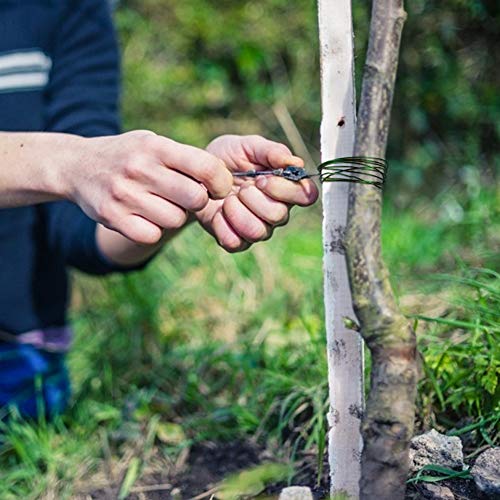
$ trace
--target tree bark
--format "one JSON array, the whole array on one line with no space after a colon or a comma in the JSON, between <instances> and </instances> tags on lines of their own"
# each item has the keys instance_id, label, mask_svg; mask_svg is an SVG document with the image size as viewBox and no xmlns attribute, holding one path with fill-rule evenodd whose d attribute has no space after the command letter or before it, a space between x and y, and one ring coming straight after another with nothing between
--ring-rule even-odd
<instances>
[{"instance_id":1,"label":"tree bark","mask_svg":"<svg viewBox=\"0 0 500 500\"><path fill-rule=\"evenodd\" d=\"M323 188L323 218L325 322L327 338L327 357L328 363L330 410L328 415L329 431L329 459L332 497L359 498L359 485L361 474L360 458L362 447L360 420L364 404L363 349L361 336L344 325L343 317L354 318L347 266L344 248L344 238L346 230L349 183L324 183ZM318 0L319 18L323 118L321 128L321 152L323 161L338 157L353 156L356 122L353 34L351 8L351 0Z\"/></svg>"},{"instance_id":2,"label":"tree bark","mask_svg":"<svg viewBox=\"0 0 500 500\"><path fill-rule=\"evenodd\" d=\"M354 310L360 324L361 333L371 353L371 388L362 423L364 445L361 461L362 476L360 485L362 499L388 499L395 500L404 498L405 487L408 471L408 445L413 433L417 376L415 335L410 325L398 309L381 254L380 230L382 191L372 186L351 183L349 193L347 233L345 243ZM402 28L406 17L402 0L373 0L368 52L365 67L357 125L354 156L384 157L390 121L390 113L395 82Z\"/></svg>"}]
</instances>

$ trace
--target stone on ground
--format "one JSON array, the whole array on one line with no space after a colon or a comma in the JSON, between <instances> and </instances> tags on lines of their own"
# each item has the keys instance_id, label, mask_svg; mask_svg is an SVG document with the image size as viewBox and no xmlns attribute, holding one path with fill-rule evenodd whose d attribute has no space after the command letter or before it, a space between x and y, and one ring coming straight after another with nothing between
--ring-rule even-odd
<instances>
[{"instance_id":1,"label":"stone on ground","mask_svg":"<svg viewBox=\"0 0 500 500\"><path fill-rule=\"evenodd\" d=\"M477 488L485 494L488 498L495 499L500 499L500 447L496 447L487 450L479 455L471 471L473 477Z\"/></svg>"},{"instance_id":2,"label":"stone on ground","mask_svg":"<svg viewBox=\"0 0 500 500\"><path fill-rule=\"evenodd\" d=\"M299 486L292 486L283 489L280 494L279 500L313 500L313 496L311 491L309 487Z\"/></svg>"},{"instance_id":3,"label":"stone on ground","mask_svg":"<svg viewBox=\"0 0 500 500\"><path fill-rule=\"evenodd\" d=\"M448 487L437 484L429 483L422 483L419 485L419 489L423 497L423 498L431 500L453 500L456 498L452 492Z\"/></svg>"},{"instance_id":4,"label":"stone on ground","mask_svg":"<svg viewBox=\"0 0 500 500\"><path fill-rule=\"evenodd\" d=\"M462 446L462 443L459 437L452 437L444 435L434 429L424 434L412 438L410 445L410 471L414 473L426 465L433 464L455 469L462 470L464 466Z\"/></svg>"}]
</instances>

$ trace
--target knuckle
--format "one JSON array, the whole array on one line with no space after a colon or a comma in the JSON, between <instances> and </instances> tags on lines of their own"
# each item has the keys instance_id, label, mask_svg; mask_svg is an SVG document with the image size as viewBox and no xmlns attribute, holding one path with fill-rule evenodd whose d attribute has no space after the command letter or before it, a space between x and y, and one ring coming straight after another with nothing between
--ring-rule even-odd
<instances>
[{"instance_id":1,"label":"knuckle","mask_svg":"<svg viewBox=\"0 0 500 500\"><path fill-rule=\"evenodd\" d=\"M142 164L142 154L132 151L127 153L124 165L124 173L127 178L133 179L137 179L141 177L143 170L141 166Z\"/></svg>"},{"instance_id":2,"label":"knuckle","mask_svg":"<svg viewBox=\"0 0 500 500\"><path fill-rule=\"evenodd\" d=\"M220 241L219 244L221 247L229 253L235 253L242 250L244 247L244 245L242 241L235 238L233 239L229 239Z\"/></svg>"},{"instance_id":3,"label":"knuckle","mask_svg":"<svg viewBox=\"0 0 500 500\"><path fill-rule=\"evenodd\" d=\"M251 134L246 136L245 135L245 139L249 140L250 141L261 141L266 139L260 135L256 134Z\"/></svg>"},{"instance_id":4,"label":"knuckle","mask_svg":"<svg viewBox=\"0 0 500 500\"><path fill-rule=\"evenodd\" d=\"M221 196L225 197L230 193L233 186L233 177L230 172L226 167L224 163L221 162L220 166L217 170Z\"/></svg>"},{"instance_id":5,"label":"knuckle","mask_svg":"<svg viewBox=\"0 0 500 500\"><path fill-rule=\"evenodd\" d=\"M207 192L200 186L200 187L193 191L191 195L190 204L189 208L195 211L202 210L207 204L209 200Z\"/></svg>"},{"instance_id":6,"label":"knuckle","mask_svg":"<svg viewBox=\"0 0 500 500\"><path fill-rule=\"evenodd\" d=\"M203 179L206 183L213 184L217 177L217 164L215 160L211 158L206 157L202 163L202 173Z\"/></svg>"},{"instance_id":7,"label":"knuckle","mask_svg":"<svg viewBox=\"0 0 500 500\"><path fill-rule=\"evenodd\" d=\"M289 220L289 212L287 211L283 218L274 224L276 226L283 226L287 224Z\"/></svg>"},{"instance_id":8,"label":"knuckle","mask_svg":"<svg viewBox=\"0 0 500 500\"><path fill-rule=\"evenodd\" d=\"M184 226L184 225L187 221L187 217L188 217L186 212L179 209L174 212L173 212L169 218L168 225L167 227L170 229L179 229Z\"/></svg>"},{"instance_id":9,"label":"knuckle","mask_svg":"<svg viewBox=\"0 0 500 500\"><path fill-rule=\"evenodd\" d=\"M236 253L238 250L240 245L231 241L229 242L220 242L219 245L225 250L229 253Z\"/></svg>"},{"instance_id":10,"label":"knuckle","mask_svg":"<svg viewBox=\"0 0 500 500\"><path fill-rule=\"evenodd\" d=\"M224 134L217 137L217 138L212 141L212 143L216 143L228 141L233 140L235 137L235 135L231 134Z\"/></svg>"},{"instance_id":11,"label":"knuckle","mask_svg":"<svg viewBox=\"0 0 500 500\"><path fill-rule=\"evenodd\" d=\"M130 231L124 232L124 234L128 239L137 244L142 245L147 245L151 244L150 241L150 237L148 237L148 233L146 233L138 231L132 231L128 230Z\"/></svg>"},{"instance_id":12,"label":"knuckle","mask_svg":"<svg viewBox=\"0 0 500 500\"><path fill-rule=\"evenodd\" d=\"M156 134L152 133L145 133L147 134L141 136L141 140L142 146L149 149L151 148L152 149L156 147L160 141L159 137Z\"/></svg>"},{"instance_id":13,"label":"knuckle","mask_svg":"<svg viewBox=\"0 0 500 500\"><path fill-rule=\"evenodd\" d=\"M129 195L127 188L123 180L119 179L112 179L109 190L110 191L110 195L113 201L121 203L128 199Z\"/></svg>"},{"instance_id":14,"label":"knuckle","mask_svg":"<svg viewBox=\"0 0 500 500\"><path fill-rule=\"evenodd\" d=\"M290 149L285 145L281 143L275 143L276 145L277 150L279 150L281 154L286 155L290 155L291 153Z\"/></svg>"},{"instance_id":15,"label":"knuckle","mask_svg":"<svg viewBox=\"0 0 500 500\"><path fill-rule=\"evenodd\" d=\"M131 233L128 238L138 244L145 245L153 245L157 244L160 240L162 236L162 232L160 228L150 227L146 229L138 230Z\"/></svg>"},{"instance_id":16,"label":"knuckle","mask_svg":"<svg viewBox=\"0 0 500 500\"><path fill-rule=\"evenodd\" d=\"M288 212L288 208L285 206L278 208L274 211L270 217L270 222L275 225L286 223L287 222L289 213Z\"/></svg>"},{"instance_id":17,"label":"knuckle","mask_svg":"<svg viewBox=\"0 0 500 500\"><path fill-rule=\"evenodd\" d=\"M114 207L113 203L108 203L102 202L97 206L95 211L97 216L98 221L108 227L113 227L116 225L118 212Z\"/></svg>"},{"instance_id":18,"label":"knuckle","mask_svg":"<svg viewBox=\"0 0 500 500\"><path fill-rule=\"evenodd\" d=\"M267 232L266 231L266 235L262 240L262 241L266 241L270 239L273 235L274 228L269 228Z\"/></svg>"},{"instance_id":19,"label":"knuckle","mask_svg":"<svg viewBox=\"0 0 500 500\"><path fill-rule=\"evenodd\" d=\"M134 138L155 137L156 137L156 134L152 131L145 129L138 129L140 130L136 130L128 132L123 135L128 136Z\"/></svg>"},{"instance_id":20,"label":"knuckle","mask_svg":"<svg viewBox=\"0 0 500 500\"><path fill-rule=\"evenodd\" d=\"M129 151L133 154L145 149L149 149L155 145L158 140L158 136L153 132L148 131L144 130L140 130L130 133L132 134L129 141L126 142L129 147Z\"/></svg>"},{"instance_id":21,"label":"knuckle","mask_svg":"<svg viewBox=\"0 0 500 500\"><path fill-rule=\"evenodd\" d=\"M202 170L202 180L207 186L221 195L224 196L228 194L231 188L233 180L230 173L222 160L214 157L207 157L203 163Z\"/></svg>"},{"instance_id":22,"label":"knuckle","mask_svg":"<svg viewBox=\"0 0 500 500\"><path fill-rule=\"evenodd\" d=\"M238 252L242 249L240 245L236 246L228 245L221 245L228 253L233 254Z\"/></svg>"},{"instance_id":23,"label":"knuckle","mask_svg":"<svg viewBox=\"0 0 500 500\"><path fill-rule=\"evenodd\" d=\"M144 243L147 244L153 245L158 243L161 239L163 234L162 230L159 228L152 228L151 230L144 234Z\"/></svg>"},{"instance_id":24,"label":"knuckle","mask_svg":"<svg viewBox=\"0 0 500 500\"><path fill-rule=\"evenodd\" d=\"M247 236L249 240L254 241L260 241L266 238L268 232L266 228L262 226L255 224L256 225L251 225L247 230Z\"/></svg>"}]
</instances>

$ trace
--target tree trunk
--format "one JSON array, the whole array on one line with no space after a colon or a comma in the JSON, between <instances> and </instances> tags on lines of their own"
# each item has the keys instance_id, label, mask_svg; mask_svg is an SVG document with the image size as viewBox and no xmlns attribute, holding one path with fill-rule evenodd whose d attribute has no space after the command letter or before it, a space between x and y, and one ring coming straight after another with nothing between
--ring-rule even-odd
<instances>
[{"instance_id":1,"label":"tree trunk","mask_svg":"<svg viewBox=\"0 0 500 500\"><path fill-rule=\"evenodd\" d=\"M388 277L388 272L382 260L380 237L381 209L381 190L369 185L350 184L346 241L346 252L355 313L360 323L361 333L372 355L371 388L362 424L364 446L361 462L361 499L396 499L403 499L408 471L408 445L413 433L417 376L415 335L407 320L399 312ZM369 43L358 116L354 156L384 157L386 146L402 28L406 16L402 0L373 0Z\"/></svg>"},{"instance_id":2,"label":"tree trunk","mask_svg":"<svg viewBox=\"0 0 500 500\"><path fill-rule=\"evenodd\" d=\"M325 323L327 336L327 353L329 376L330 411L328 416L329 428L329 459L331 482L331 495L338 497L359 498L359 483L361 474L360 461L362 446L360 423L363 405L363 347L360 335L346 327L343 317L354 318L344 246L344 238L346 229L349 183L324 183L323 188L323 220ZM338 157L352 156L356 123L355 102L353 36L351 6L351 0L318 0L321 53L322 99L323 116L321 130L321 149L323 161Z\"/></svg>"}]
</instances>

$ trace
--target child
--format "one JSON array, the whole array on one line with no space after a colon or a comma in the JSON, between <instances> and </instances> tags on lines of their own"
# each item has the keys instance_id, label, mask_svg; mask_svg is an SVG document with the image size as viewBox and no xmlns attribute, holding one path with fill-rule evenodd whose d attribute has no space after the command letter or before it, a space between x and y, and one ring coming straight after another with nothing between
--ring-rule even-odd
<instances>
[{"instance_id":1,"label":"child","mask_svg":"<svg viewBox=\"0 0 500 500\"><path fill-rule=\"evenodd\" d=\"M67 266L94 274L139 270L186 224L198 221L228 252L241 251L256 241L267 239L275 226L286 222L290 205L309 205L317 199L317 190L311 181L295 183L278 178L260 178L257 182L233 179L231 171L285 167L290 164L302 165L286 147L257 136L221 136L202 150L142 130L120 135L117 114L119 60L113 29L106 0L40 0L31 2L0 2L0 131L0 185L0 355L0 407L16 404L23 415L36 416L36 387L37 382L49 416L63 410L68 401L69 388L64 359L72 339L66 316L68 293ZM56 133L32 133L43 130Z\"/></svg>"}]
</instances>

